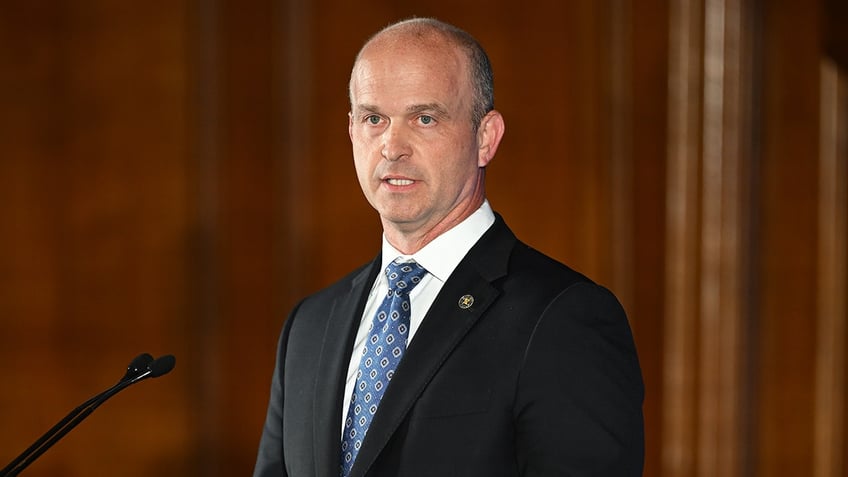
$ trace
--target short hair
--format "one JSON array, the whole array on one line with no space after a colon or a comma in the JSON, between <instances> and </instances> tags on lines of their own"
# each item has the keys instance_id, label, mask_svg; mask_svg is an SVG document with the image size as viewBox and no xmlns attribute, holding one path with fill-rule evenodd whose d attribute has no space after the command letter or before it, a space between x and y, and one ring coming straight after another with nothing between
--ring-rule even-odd
<instances>
[{"instance_id":1,"label":"short hair","mask_svg":"<svg viewBox=\"0 0 848 477\"><path fill-rule=\"evenodd\" d=\"M465 31L455 26L433 18L414 17L391 24L370 37L357 55L354 65L358 63L363 51L371 41L386 32L400 28L407 32L419 37L434 32L441 35L449 42L461 48L466 55L470 66L470 78L473 94L471 110L471 119L474 130L478 129L484 116L494 109L494 94L493 73L488 55L478 41L471 35Z\"/></svg>"}]
</instances>

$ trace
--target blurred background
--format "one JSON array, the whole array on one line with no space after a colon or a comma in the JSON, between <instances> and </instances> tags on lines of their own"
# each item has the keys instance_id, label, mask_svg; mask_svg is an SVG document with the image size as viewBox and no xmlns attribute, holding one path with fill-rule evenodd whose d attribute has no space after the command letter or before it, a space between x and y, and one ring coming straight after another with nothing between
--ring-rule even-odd
<instances>
[{"instance_id":1,"label":"blurred background","mask_svg":"<svg viewBox=\"0 0 848 477\"><path fill-rule=\"evenodd\" d=\"M11 460L75 406L119 380L131 358L142 352L176 355L176 370L115 397L23 473L30 476L250 476L263 422L277 336L294 301L338 278L378 253L381 227L356 183L347 134L347 82L353 57L368 36L390 22L410 16L433 16L457 24L477 37L490 53L496 77L496 106L506 117L507 133L488 174L490 201L522 239L613 289L629 313L646 380L646 476L846 476L846 342L848 179L848 5L842 0L707 0L493 1L189 0L116 1L112 0L0 1L0 466Z\"/></svg>"}]
</instances>

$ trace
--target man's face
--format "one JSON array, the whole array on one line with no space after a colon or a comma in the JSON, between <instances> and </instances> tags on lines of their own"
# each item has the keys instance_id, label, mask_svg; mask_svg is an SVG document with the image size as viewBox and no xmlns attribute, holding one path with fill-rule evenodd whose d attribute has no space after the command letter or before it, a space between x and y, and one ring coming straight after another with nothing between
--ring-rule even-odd
<instances>
[{"instance_id":1,"label":"man's face","mask_svg":"<svg viewBox=\"0 0 848 477\"><path fill-rule=\"evenodd\" d=\"M456 48L442 42L439 46L408 39L394 42L377 39L367 46L354 69L351 79L351 108L349 130L358 179L368 201L380 214L384 227L409 235L423 235L449 228L468 215L483 201L483 168L489 159L479 160L477 136L471 122L472 93L466 57Z\"/></svg>"}]
</instances>

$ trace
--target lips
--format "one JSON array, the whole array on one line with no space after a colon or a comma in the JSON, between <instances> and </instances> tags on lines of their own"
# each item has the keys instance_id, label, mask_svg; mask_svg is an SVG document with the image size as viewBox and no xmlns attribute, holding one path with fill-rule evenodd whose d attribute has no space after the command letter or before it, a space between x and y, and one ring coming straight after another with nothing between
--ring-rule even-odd
<instances>
[{"instance_id":1,"label":"lips","mask_svg":"<svg viewBox=\"0 0 848 477\"><path fill-rule=\"evenodd\" d=\"M384 180L390 185L395 186L406 186L410 185L414 183L414 181L410 179L400 178L388 178Z\"/></svg>"}]
</instances>

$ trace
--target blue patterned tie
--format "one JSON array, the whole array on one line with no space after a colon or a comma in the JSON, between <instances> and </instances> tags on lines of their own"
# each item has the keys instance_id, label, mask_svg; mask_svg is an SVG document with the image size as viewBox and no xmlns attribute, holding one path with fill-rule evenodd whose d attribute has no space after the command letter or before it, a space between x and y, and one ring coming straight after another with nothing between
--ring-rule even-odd
<instances>
[{"instance_id":1,"label":"blue patterned tie","mask_svg":"<svg viewBox=\"0 0 848 477\"><path fill-rule=\"evenodd\" d=\"M349 473L364 439L365 435L387 386L406 348L410 319L410 307L409 294L427 272L423 267L413 261L402 263L391 262L385 270L388 280L389 290L372 321L367 341L364 347L344 427L341 448L341 476L346 477Z\"/></svg>"}]
</instances>

